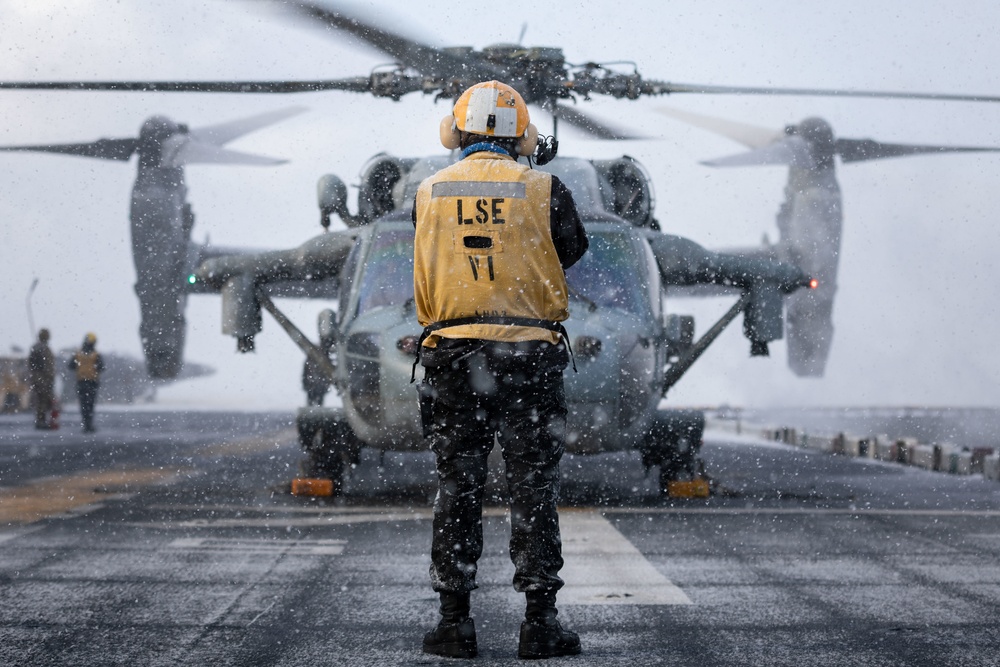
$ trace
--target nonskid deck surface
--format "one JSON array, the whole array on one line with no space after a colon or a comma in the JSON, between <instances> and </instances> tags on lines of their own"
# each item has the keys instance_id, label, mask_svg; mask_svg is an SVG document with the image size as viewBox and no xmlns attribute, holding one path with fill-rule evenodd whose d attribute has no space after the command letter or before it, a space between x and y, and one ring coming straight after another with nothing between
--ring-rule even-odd
<instances>
[{"instance_id":1,"label":"nonskid deck surface","mask_svg":"<svg viewBox=\"0 0 1000 667\"><path fill-rule=\"evenodd\" d=\"M3 664L185 664L258 665L345 664L390 665L438 664L420 652L421 634L435 622L436 604L427 576L434 475L429 454L365 454L339 500L323 502L291 497L282 490L299 462L291 414L124 412L99 413L99 433L83 436L71 424L56 432L36 432L23 416L0 418L0 659ZM889 665L990 664L1000 648L1000 485L975 476L956 476L878 462L834 456L746 438L711 433L703 454L724 493L700 501L664 501L656 497L656 474L644 474L637 454L565 458L562 520L565 562L560 618L582 636L584 651L572 664L685 665ZM490 498L485 519L486 544L472 605L479 632L480 665L513 665L522 603L510 586L513 569L507 555L507 520L500 498Z\"/></svg>"}]
</instances>

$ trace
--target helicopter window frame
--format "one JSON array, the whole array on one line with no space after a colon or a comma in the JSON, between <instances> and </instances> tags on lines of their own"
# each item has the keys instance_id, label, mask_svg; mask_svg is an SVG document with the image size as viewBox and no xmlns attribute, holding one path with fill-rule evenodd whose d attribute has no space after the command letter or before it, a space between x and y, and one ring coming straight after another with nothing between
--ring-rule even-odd
<instances>
[{"instance_id":1,"label":"helicopter window frame","mask_svg":"<svg viewBox=\"0 0 1000 667\"><path fill-rule=\"evenodd\" d=\"M364 253L364 248L368 240L368 236L359 236L350 250L341 273L341 283L339 288L338 313L344 314L338 318L341 332L346 330L347 321L355 319L356 314L357 300L354 287L360 279L361 262L358 261Z\"/></svg>"},{"instance_id":2,"label":"helicopter window frame","mask_svg":"<svg viewBox=\"0 0 1000 667\"><path fill-rule=\"evenodd\" d=\"M648 241L643 238L638 238L637 241L641 246L646 257L648 298L653 316L657 321L661 321L665 310L663 301L665 293L655 255Z\"/></svg>"},{"instance_id":3,"label":"helicopter window frame","mask_svg":"<svg viewBox=\"0 0 1000 667\"><path fill-rule=\"evenodd\" d=\"M632 314L655 321L661 309L659 302L660 282L655 260L651 248L638 234L635 228L625 223L584 219L582 221L590 239L590 249L578 263L566 271L568 283L571 289L570 301L574 300L572 293L580 288L574 283L574 274L579 273L594 256L592 252L601 241L595 242L595 238L605 239L627 254L626 260L633 260L608 265L620 266L624 269L640 264L645 259L645 270L640 265L639 270L646 273L640 279L644 281L645 286L632 294L632 298L627 300L600 298L593 298L598 295L582 292L584 296L596 303L598 309L609 308ZM620 286L628 284L629 280L613 281Z\"/></svg>"}]
</instances>

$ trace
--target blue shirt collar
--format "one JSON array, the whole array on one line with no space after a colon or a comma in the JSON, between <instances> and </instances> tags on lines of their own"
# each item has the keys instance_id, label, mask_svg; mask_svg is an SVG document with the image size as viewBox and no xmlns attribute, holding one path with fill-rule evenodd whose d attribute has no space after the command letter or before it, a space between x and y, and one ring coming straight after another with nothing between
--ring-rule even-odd
<instances>
[{"instance_id":1,"label":"blue shirt collar","mask_svg":"<svg viewBox=\"0 0 1000 667\"><path fill-rule=\"evenodd\" d=\"M486 151L508 156L509 157L513 157L508 151L490 142L479 142L469 146L462 151L462 157L463 159L476 152Z\"/></svg>"}]
</instances>

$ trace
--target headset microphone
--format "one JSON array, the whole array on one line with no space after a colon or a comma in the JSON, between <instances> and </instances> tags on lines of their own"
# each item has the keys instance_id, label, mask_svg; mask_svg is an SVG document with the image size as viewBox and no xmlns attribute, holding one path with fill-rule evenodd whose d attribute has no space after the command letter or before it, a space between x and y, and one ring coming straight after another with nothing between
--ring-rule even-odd
<instances>
[{"instance_id":1,"label":"headset microphone","mask_svg":"<svg viewBox=\"0 0 1000 667\"><path fill-rule=\"evenodd\" d=\"M537 145L535 149L533 159L537 165L542 166L550 162L556 157L558 150L558 140L553 136L539 136L537 140Z\"/></svg>"}]
</instances>

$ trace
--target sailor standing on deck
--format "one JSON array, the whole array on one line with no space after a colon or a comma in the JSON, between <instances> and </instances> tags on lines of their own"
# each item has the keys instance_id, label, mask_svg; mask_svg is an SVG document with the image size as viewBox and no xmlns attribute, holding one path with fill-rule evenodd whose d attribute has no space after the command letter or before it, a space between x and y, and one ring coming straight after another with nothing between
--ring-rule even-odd
<instances>
[{"instance_id":1,"label":"sailor standing on deck","mask_svg":"<svg viewBox=\"0 0 1000 667\"><path fill-rule=\"evenodd\" d=\"M51 414L54 398L55 366L55 357L48 344L50 333L47 328L41 328L38 333L38 340L31 348L28 358L29 384L32 390L35 409L35 429L51 429L55 427L51 419Z\"/></svg>"},{"instance_id":2,"label":"sailor standing on deck","mask_svg":"<svg viewBox=\"0 0 1000 667\"><path fill-rule=\"evenodd\" d=\"M77 351L69 361L69 367L76 372L77 390L82 420L83 432L90 433L95 431L93 423L94 407L99 386L100 375L104 369L104 364L101 355L95 350L96 340L96 335L92 333L86 333L81 349Z\"/></svg>"},{"instance_id":3,"label":"sailor standing on deck","mask_svg":"<svg viewBox=\"0 0 1000 667\"><path fill-rule=\"evenodd\" d=\"M563 584L558 573L563 564L557 509L560 458L564 450L566 411L562 372L568 361L562 322L569 316L565 270L579 260L589 245L570 192L555 176L531 169L516 158L533 154L538 138L522 97L508 85L490 80L467 89L441 124L442 143L449 149L462 149L462 159L422 182L414 208L415 237L414 290L418 320L425 328L419 357L426 371L421 389L421 411L436 461L439 486L434 506L431 581L440 598L441 622L423 638L424 652L465 659L477 655L475 624L470 616L470 592L476 588L477 563L483 548L482 505L487 475L487 459L497 437L504 458L511 505L510 555L515 567L514 588L526 595L526 612L519 639L519 658L539 658L579 654L580 639L557 622L556 593Z\"/></svg>"}]
</instances>

